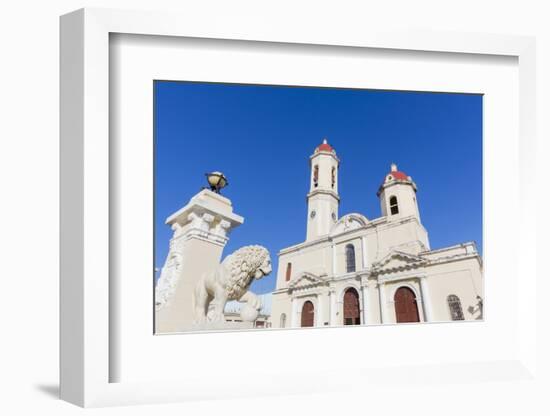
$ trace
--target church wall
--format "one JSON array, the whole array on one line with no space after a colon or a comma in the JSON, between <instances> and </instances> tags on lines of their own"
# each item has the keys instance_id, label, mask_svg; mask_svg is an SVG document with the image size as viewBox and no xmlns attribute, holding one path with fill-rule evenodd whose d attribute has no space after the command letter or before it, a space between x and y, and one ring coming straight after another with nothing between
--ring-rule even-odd
<instances>
[{"instance_id":1,"label":"church wall","mask_svg":"<svg viewBox=\"0 0 550 416\"><path fill-rule=\"evenodd\" d=\"M286 317L286 323L285 327L290 329L291 319L291 304L289 296L285 293L274 293L272 300L272 309L271 316L272 328L280 328L281 314L285 313Z\"/></svg>"},{"instance_id":2,"label":"church wall","mask_svg":"<svg viewBox=\"0 0 550 416\"><path fill-rule=\"evenodd\" d=\"M292 266L291 280L305 271L319 276L332 274L332 252L329 243L322 243L319 245L311 246L286 254L279 255L279 263L277 279L277 288L288 287L289 281L286 281L286 276L287 264L290 262Z\"/></svg>"},{"instance_id":3,"label":"church wall","mask_svg":"<svg viewBox=\"0 0 550 416\"><path fill-rule=\"evenodd\" d=\"M316 296L313 296L311 300L315 306L315 326L318 327L329 326L330 324L329 307L330 309L328 294L323 291ZM300 305L299 312L301 312L301 307ZM299 304L303 305L303 303ZM327 325L324 324L327 323Z\"/></svg>"},{"instance_id":4,"label":"church wall","mask_svg":"<svg viewBox=\"0 0 550 416\"><path fill-rule=\"evenodd\" d=\"M356 271L364 270L362 237L366 235L367 268L371 267L372 263L381 259L393 249L402 250L414 254L420 253L429 247L426 231L413 217L403 222L378 226L376 230L372 228L360 230L334 238L336 267L336 275L347 274L346 261L346 244L353 244L355 249ZM324 241L318 245L308 246L279 256L279 264L277 280L277 288L287 287L286 272L288 262L292 263L292 277L306 271L319 276L325 275L332 276L332 242ZM424 246L420 245L419 241L423 242Z\"/></svg>"},{"instance_id":5,"label":"church wall","mask_svg":"<svg viewBox=\"0 0 550 416\"><path fill-rule=\"evenodd\" d=\"M330 300L327 290L322 290L318 293L311 292L296 295L296 318L295 316L296 327L300 327L301 323L301 314L303 306L306 301L312 302L314 306L314 327L327 326L330 321ZM286 323L285 328L291 328L292 318L292 298L286 293L274 293L273 295L271 320L272 328L281 328L281 314L286 314Z\"/></svg>"},{"instance_id":6,"label":"church wall","mask_svg":"<svg viewBox=\"0 0 550 416\"><path fill-rule=\"evenodd\" d=\"M347 274L346 248L347 244L352 244L354 248L355 252L355 270L359 271L363 269L362 260L362 250L361 239L358 235L353 237L348 237L337 242L336 243L336 275Z\"/></svg>"},{"instance_id":7,"label":"church wall","mask_svg":"<svg viewBox=\"0 0 550 416\"><path fill-rule=\"evenodd\" d=\"M420 245L419 241L423 243L425 247L429 247L427 234L424 228L413 218L403 222L386 224L380 226L375 230L367 232L367 249L369 267L373 263L382 259L393 249L400 250L413 254L417 254L426 249Z\"/></svg>"},{"instance_id":8,"label":"church wall","mask_svg":"<svg viewBox=\"0 0 550 416\"><path fill-rule=\"evenodd\" d=\"M427 268L429 285L432 304L432 308L435 321L447 321L451 320L449 308L447 301L447 296L451 294L458 296L461 302L463 312L466 320L476 319L480 314L477 307L478 301L476 295L483 297L483 284L479 264L476 258L470 258L460 261L431 266ZM473 308L473 313L468 311L469 308Z\"/></svg>"},{"instance_id":9,"label":"church wall","mask_svg":"<svg viewBox=\"0 0 550 416\"><path fill-rule=\"evenodd\" d=\"M447 295L454 294L460 298L465 319L476 319L479 314L476 295L482 293L481 271L477 258L473 257L461 260L430 266L418 270L419 275L426 275L432 317L431 321L450 321L450 314L447 299ZM321 324L331 322L331 314L334 320L334 325L339 326L343 324L343 294L348 287L355 287L360 297L361 310L367 309L368 324L380 324L381 320L378 289L375 280L371 278L366 290L361 289L361 277L355 276L348 279L335 281L331 285L334 290L336 302L336 310L332 311L327 288L320 288L320 296L312 293L297 294L296 323L300 326L301 311L303 303L307 300L311 300L315 306L315 324L319 327L318 314L322 312ZM409 279L392 282L387 282L382 286L386 296L386 323L396 323L394 298L395 292L399 287L405 286L411 288L416 295L420 321L425 322L425 315L422 291L418 278L413 276ZM291 297L286 293L273 294L272 321L273 328L280 328L280 313L286 313L286 328L290 327L292 308ZM364 324L364 316L362 312L360 321ZM474 309L473 313L468 311L469 306ZM319 298L322 303L319 313ZM362 295L367 295L365 300Z\"/></svg>"}]
</instances>

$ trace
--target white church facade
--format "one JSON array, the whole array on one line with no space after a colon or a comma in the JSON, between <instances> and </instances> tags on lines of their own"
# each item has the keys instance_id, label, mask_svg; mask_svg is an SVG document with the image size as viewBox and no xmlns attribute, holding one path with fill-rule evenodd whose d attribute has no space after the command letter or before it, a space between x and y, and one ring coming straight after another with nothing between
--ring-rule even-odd
<instances>
[{"instance_id":1,"label":"white church facade","mask_svg":"<svg viewBox=\"0 0 550 416\"><path fill-rule=\"evenodd\" d=\"M338 211L340 199L338 191L339 169L340 161L334 148L324 140L310 157L311 176L310 191L307 196L308 205L306 241L279 251L279 264L275 290L272 296L271 324L273 328L401 323L406 322L433 322L483 319L483 293L482 260L473 241L434 250L430 249L428 233L422 224L416 196L417 186L411 177L400 171L392 164L377 193L381 207L381 217L370 220L359 212L340 216Z\"/></svg>"}]
</instances>

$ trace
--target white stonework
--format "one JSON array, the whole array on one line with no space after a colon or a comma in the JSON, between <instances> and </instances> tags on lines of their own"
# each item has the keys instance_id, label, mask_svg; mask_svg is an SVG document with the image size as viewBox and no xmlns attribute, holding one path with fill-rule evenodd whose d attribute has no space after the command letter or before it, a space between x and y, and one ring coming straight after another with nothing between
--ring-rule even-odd
<instances>
[{"instance_id":1,"label":"white stonework","mask_svg":"<svg viewBox=\"0 0 550 416\"><path fill-rule=\"evenodd\" d=\"M199 279L205 274L215 269L220 263L222 251L228 240L228 235L231 230L243 223L244 219L233 213L232 205L230 200L209 190L203 190L190 199L188 204L167 218L166 224L170 225L173 231L173 235L170 241L169 250L165 263L155 289L155 333L179 332L190 329L193 321L192 295Z\"/></svg>"},{"instance_id":2,"label":"white stonework","mask_svg":"<svg viewBox=\"0 0 550 416\"><path fill-rule=\"evenodd\" d=\"M226 257L222 263L213 270L202 275L195 286L192 301L194 312L194 324L199 326L209 322L225 322L224 309L228 301L238 301L245 304L241 311L243 321L254 322L257 318L262 305L260 298L249 290L252 280L260 279L272 272L271 260L268 250L261 246L244 246Z\"/></svg>"},{"instance_id":3,"label":"white stonework","mask_svg":"<svg viewBox=\"0 0 550 416\"><path fill-rule=\"evenodd\" d=\"M382 324L401 322L414 322L482 319L483 300L482 261L473 241L431 251L427 232L421 223L417 200L417 186L411 177L399 171L396 165L392 164L377 193L380 200L382 216L371 220L357 212L338 217L338 170L340 162L334 149L325 140L310 157L311 181L308 196L307 239L302 243L282 249L279 253L279 263L276 289L273 293L271 322L273 327L300 327L302 322L302 307L307 300L313 302L314 326L341 325L345 323Z\"/></svg>"}]
</instances>

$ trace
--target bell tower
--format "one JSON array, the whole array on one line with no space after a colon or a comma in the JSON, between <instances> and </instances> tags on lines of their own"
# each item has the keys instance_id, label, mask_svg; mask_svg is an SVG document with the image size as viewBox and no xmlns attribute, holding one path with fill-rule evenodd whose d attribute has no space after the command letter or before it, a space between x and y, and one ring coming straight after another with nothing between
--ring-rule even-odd
<instances>
[{"instance_id":1,"label":"bell tower","mask_svg":"<svg viewBox=\"0 0 550 416\"><path fill-rule=\"evenodd\" d=\"M310 157L310 167L311 171L310 190L307 196L308 210L306 241L314 240L322 236L329 234L332 225L336 223L338 219L338 208L340 199L338 193L338 174L339 160L333 147L324 139L322 144L316 147L313 154Z\"/></svg>"},{"instance_id":2,"label":"bell tower","mask_svg":"<svg viewBox=\"0 0 550 416\"><path fill-rule=\"evenodd\" d=\"M387 217L389 221L398 220L405 217L413 216L417 218L420 224L420 216L416 196L417 188L415 183L410 176L401 171L399 171L396 164L392 163L390 168L390 172L386 174L384 180L379 189L377 194L380 200L382 215Z\"/></svg>"}]
</instances>

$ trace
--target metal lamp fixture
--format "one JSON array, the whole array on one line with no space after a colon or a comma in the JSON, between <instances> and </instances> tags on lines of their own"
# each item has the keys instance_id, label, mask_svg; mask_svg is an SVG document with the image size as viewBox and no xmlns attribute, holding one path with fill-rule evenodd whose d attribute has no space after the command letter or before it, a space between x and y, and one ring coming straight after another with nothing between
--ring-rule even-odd
<instances>
[{"instance_id":1,"label":"metal lamp fixture","mask_svg":"<svg viewBox=\"0 0 550 416\"><path fill-rule=\"evenodd\" d=\"M216 171L215 172L207 173L205 175L207 179L211 191L220 194L221 189L227 186L228 186L228 182L226 177L225 177L223 173Z\"/></svg>"}]
</instances>

